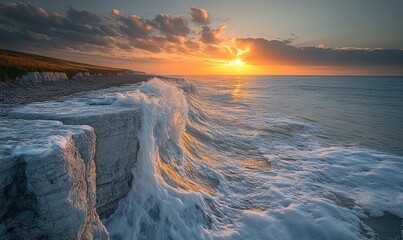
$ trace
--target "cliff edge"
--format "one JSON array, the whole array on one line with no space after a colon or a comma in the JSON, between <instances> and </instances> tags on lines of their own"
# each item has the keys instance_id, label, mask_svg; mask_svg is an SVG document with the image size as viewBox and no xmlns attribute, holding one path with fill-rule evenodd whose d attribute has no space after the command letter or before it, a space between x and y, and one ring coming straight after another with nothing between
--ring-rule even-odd
<instances>
[{"instance_id":1,"label":"cliff edge","mask_svg":"<svg viewBox=\"0 0 403 240\"><path fill-rule=\"evenodd\" d=\"M99 91L93 91L82 97L76 97L63 101L39 102L29 104L11 109L0 122L0 239L108 239L108 233L100 219L108 218L117 209L119 201L126 196L130 189L133 178L132 169L136 161L138 146L137 134L140 127L140 111L136 106L112 105L109 98L98 99ZM116 87L101 91L115 96L121 89ZM136 89L137 85L124 88Z\"/></svg>"},{"instance_id":2,"label":"cliff edge","mask_svg":"<svg viewBox=\"0 0 403 240\"><path fill-rule=\"evenodd\" d=\"M1 119L0 126L0 239L7 239L106 239L108 234L95 209L96 197L95 165L94 158L96 137L92 127L82 125L72 126L65 125L57 121L31 121L15 119Z\"/></svg>"}]
</instances>

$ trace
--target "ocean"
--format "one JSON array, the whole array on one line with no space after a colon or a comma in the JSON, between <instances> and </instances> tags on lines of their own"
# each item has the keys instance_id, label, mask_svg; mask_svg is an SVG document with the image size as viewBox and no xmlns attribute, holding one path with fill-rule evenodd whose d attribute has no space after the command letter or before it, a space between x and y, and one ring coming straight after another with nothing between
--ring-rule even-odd
<instances>
[{"instance_id":1,"label":"ocean","mask_svg":"<svg viewBox=\"0 0 403 240\"><path fill-rule=\"evenodd\" d=\"M126 198L120 202L118 210L108 219L104 220L112 239L349 239L402 239L403 217L403 77L243 76L204 76L179 79L174 83L156 79L143 84L136 90L123 90L115 96L114 104L131 104L140 105L142 120L138 137L140 146L131 190Z\"/></svg>"}]
</instances>

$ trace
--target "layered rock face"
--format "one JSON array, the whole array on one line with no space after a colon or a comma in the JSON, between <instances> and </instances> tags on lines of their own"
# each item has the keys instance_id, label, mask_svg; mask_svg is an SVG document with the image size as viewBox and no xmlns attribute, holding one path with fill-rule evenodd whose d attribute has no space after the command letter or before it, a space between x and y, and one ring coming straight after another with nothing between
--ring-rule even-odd
<instances>
[{"instance_id":1,"label":"layered rock face","mask_svg":"<svg viewBox=\"0 0 403 240\"><path fill-rule=\"evenodd\" d=\"M0 119L0 239L108 239L108 233L99 218L95 208L96 198L95 165L94 159L96 137L92 127L80 125L74 126L65 125L57 121L40 121L9 119Z\"/></svg>"},{"instance_id":2,"label":"layered rock face","mask_svg":"<svg viewBox=\"0 0 403 240\"><path fill-rule=\"evenodd\" d=\"M137 136L140 126L140 108L126 101L113 104L118 101L120 88L111 88L93 92L61 102L49 102L33 103L7 111L8 118L0 119L0 239L108 239L108 232L100 219L107 218L116 211L119 201L125 197L130 189L133 178L132 170L135 163L139 146ZM139 86L125 86L124 91L131 91Z\"/></svg>"},{"instance_id":3,"label":"layered rock face","mask_svg":"<svg viewBox=\"0 0 403 240\"><path fill-rule=\"evenodd\" d=\"M40 72L42 73L36 72L31 72L19 78L17 78L17 80L22 81L24 81L32 83L40 83L50 81L58 81L67 80L68 78L65 72Z\"/></svg>"},{"instance_id":4,"label":"layered rock face","mask_svg":"<svg viewBox=\"0 0 403 240\"><path fill-rule=\"evenodd\" d=\"M138 149L137 133L140 126L140 110L133 106L121 106L111 105L108 99L81 98L62 102L34 103L12 110L10 115L16 118L29 119L38 119L55 120L60 121L67 125L90 125L95 130L96 140L95 164L96 166L96 189L97 197L96 206L98 214L102 218L108 218L117 208L119 201L126 196L130 188L133 176L131 171L136 160L136 156Z\"/></svg>"}]
</instances>

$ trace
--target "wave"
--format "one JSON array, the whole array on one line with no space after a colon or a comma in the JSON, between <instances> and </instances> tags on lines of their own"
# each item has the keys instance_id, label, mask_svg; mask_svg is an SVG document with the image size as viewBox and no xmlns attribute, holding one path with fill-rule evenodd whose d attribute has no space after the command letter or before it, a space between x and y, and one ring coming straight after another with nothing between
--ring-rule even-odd
<instances>
[{"instance_id":1,"label":"wave","mask_svg":"<svg viewBox=\"0 0 403 240\"><path fill-rule=\"evenodd\" d=\"M141 106L141 126L138 136L140 145L136 164L132 171L134 176L132 187L127 197L120 202L118 210L105 222L112 239L332 239L336 236L340 239L352 239L375 238L375 233L366 219L378 217L388 212L399 219L403 218L403 191L401 170L403 166L403 158L364 149L336 146L324 143L323 127L315 123L287 115L274 113L258 114L243 106L228 107L228 103L220 103L231 96L209 98L199 94L196 86L182 79L174 83L155 78L141 86L99 97L92 104L107 103Z\"/></svg>"},{"instance_id":2,"label":"wave","mask_svg":"<svg viewBox=\"0 0 403 240\"><path fill-rule=\"evenodd\" d=\"M202 209L206 209L202 194L195 191L186 191L193 187L191 182L186 181L184 174L185 167L182 137L185 130L188 110L186 98L182 90L162 80L153 79L132 93L118 95L118 101L114 104L134 104L139 105L142 113L140 130L138 136L140 144L136 166L133 170L134 178L132 188L128 196L120 205L116 213L106 222L112 239L197 239L203 236L203 226L208 224L207 214Z\"/></svg>"}]
</instances>

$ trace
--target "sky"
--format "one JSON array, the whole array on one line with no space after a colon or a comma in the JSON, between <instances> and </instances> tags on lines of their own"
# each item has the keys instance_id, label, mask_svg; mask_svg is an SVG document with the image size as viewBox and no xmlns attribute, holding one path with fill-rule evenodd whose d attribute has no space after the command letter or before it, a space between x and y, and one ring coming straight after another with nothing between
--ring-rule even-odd
<instances>
[{"instance_id":1,"label":"sky","mask_svg":"<svg viewBox=\"0 0 403 240\"><path fill-rule=\"evenodd\" d=\"M161 74L180 75L224 74L255 75L403 75L403 33L401 25L403 21L403 0L380 0L307 0L301 1L281 0L221 0L217 1L163 0L79 1L75 0L61 1L31 0L18 2L0 1L0 48L29 52L92 64L131 69Z\"/></svg>"}]
</instances>

